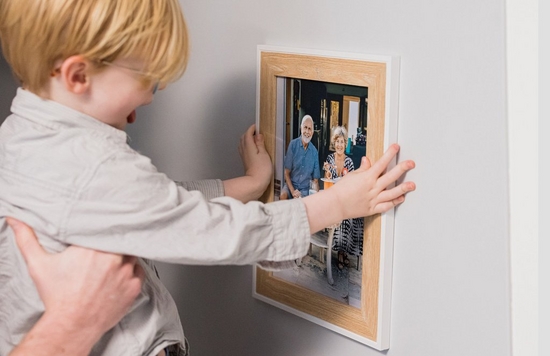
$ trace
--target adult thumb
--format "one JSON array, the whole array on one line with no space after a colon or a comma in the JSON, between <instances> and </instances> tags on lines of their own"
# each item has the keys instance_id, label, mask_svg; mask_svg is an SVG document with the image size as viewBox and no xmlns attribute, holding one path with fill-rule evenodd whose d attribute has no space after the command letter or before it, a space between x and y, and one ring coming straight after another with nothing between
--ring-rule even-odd
<instances>
[{"instance_id":1,"label":"adult thumb","mask_svg":"<svg viewBox=\"0 0 550 356\"><path fill-rule=\"evenodd\" d=\"M6 221L13 231L15 235L15 239L20 251L27 264L36 261L45 255L46 253L42 247L39 243L37 237L34 232L29 226L24 223L13 218L7 217Z\"/></svg>"}]
</instances>

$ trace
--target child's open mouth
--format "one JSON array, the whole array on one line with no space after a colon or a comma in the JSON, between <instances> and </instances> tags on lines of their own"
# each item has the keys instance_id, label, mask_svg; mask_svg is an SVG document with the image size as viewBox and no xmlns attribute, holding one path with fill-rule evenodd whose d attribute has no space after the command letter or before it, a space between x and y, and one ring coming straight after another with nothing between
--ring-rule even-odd
<instances>
[{"instance_id":1,"label":"child's open mouth","mask_svg":"<svg viewBox=\"0 0 550 356\"><path fill-rule=\"evenodd\" d=\"M130 124L134 122L135 122L136 118L136 111L134 110L128 115L127 120L127 122Z\"/></svg>"}]
</instances>

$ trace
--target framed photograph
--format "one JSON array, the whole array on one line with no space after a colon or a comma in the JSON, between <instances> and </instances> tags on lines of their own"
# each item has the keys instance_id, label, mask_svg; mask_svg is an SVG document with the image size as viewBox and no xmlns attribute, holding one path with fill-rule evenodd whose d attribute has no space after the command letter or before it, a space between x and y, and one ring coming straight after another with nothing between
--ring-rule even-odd
<instances>
[{"instance_id":1,"label":"framed photograph","mask_svg":"<svg viewBox=\"0 0 550 356\"><path fill-rule=\"evenodd\" d=\"M397 120L399 61L397 57L264 46L258 46L257 78L257 129L264 135L266 146L274 165L274 178L261 201L268 202L291 198L299 190L298 197L312 194L338 183L339 178L360 165L361 159L365 155L373 162L377 161L389 145L397 141ZM253 296L257 298L378 350L389 349L394 210L384 214L358 219L347 219L312 235L309 252L290 269L270 273L254 266Z\"/></svg>"}]
</instances>

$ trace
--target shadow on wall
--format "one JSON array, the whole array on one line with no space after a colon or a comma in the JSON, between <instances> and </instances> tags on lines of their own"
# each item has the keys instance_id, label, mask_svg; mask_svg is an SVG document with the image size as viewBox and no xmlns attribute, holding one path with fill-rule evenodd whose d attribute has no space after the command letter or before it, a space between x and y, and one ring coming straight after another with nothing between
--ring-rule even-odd
<instances>
[{"instance_id":1,"label":"shadow on wall","mask_svg":"<svg viewBox=\"0 0 550 356\"><path fill-rule=\"evenodd\" d=\"M206 80L195 86L188 84L191 80L184 78L182 82L175 83L165 90L157 94L152 104L139 108L137 121L125 129L132 139L131 146L138 151L149 157L157 168L173 179L186 180L216 178L225 179L243 175L243 169L238 150L239 139L248 127L255 122L255 71L244 72L232 73L217 82Z\"/></svg>"},{"instance_id":2,"label":"shadow on wall","mask_svg":"<svg viewBox=\"0 0 550 356\"><path fill-rule=\"evenodd\" d=\"M203 151L204 157L208 162L216 162L220 170L216 172L220 178L231 178L244 174L243 168L238 151L238 145L240 137L250 125L255 123L256 119L255 107L256 103L255 80L255 71L234 73L231 78L217 87L213 97L218 99L215 105L210 108L205 121L204 138L212 137L212 139L207 139L203 142L208 142ZM220 152L226 152L225 158L220 159Z\"/></svg>"},{"instance_id":3,"label":"shadow on wall","mask_svg":"<svg viewBox=\"0 0 550 356\"><path fill-rule=\"evenodd\" d=\"M15 95L18 84L15 79L8 64L6 62L3 56L4 55L0 55L0 125L4 120L10 113L10 109L12 101Z\"/></svg>"}]
</instances>

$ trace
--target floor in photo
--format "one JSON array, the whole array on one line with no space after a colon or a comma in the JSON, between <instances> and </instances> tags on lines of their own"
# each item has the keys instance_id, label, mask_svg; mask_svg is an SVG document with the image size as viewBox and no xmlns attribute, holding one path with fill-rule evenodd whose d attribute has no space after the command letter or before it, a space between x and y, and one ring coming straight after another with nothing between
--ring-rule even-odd
<instances>
[{"instance_id":1,"label":"floor in photo","mask_svg":"<svg viewBox=\"0 0 550 356\"><path fill-rule=\"evenodd\" d=\"M333 253L332 262L332 274L334 282L331 286L327 279L327 268L325 263L320 262L319 254L323 253L324 249L313 246L311 255L307 255L302 259L301 263L297 264L293 268L273 273L273 276L298 285L336 300L345 304L360 308L361 284L361 271L357 270L357 258L354 256L350 256L350 266L339 270L337 258L335 253Z\"/></svg>"}]
</instances>

